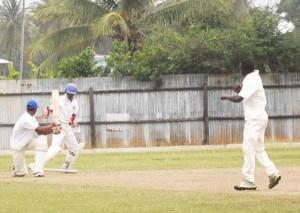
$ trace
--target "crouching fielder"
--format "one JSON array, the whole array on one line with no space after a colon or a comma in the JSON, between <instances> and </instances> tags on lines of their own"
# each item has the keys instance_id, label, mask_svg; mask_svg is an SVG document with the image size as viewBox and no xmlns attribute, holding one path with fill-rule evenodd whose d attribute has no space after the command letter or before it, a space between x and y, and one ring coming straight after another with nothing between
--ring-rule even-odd
<instances>
[{"instance_id":1,"label":"crouching fielder","mask_svg":"<svg viewBox=\"0 0 300 213\"><path fill-rule=\"evenodd\" d=\"M68 150L66 157L61 169L68 170L72 169L73 164L78 157L80 152L84 148L84 143L78 143L72 128L77 126L76 117L78 110L78 102L74 97L77 93L78 90L76 85L73 83L69 83L66 87L64 95L59 97L59 104L60 120L62 128L61 134L52 136L52 140L51 145L48 150L46 156L45 163L54 158L61 150L61 147L63 140ZM51 111L51 106L50 109Z\"/></svg>"},{"instance_id":2,"label":"crouching fielder","mask_svg":"<svg viewBox=\"0 0 300 213\"><path fill-rule=\"evenodd\" d=\"M25 158L25 150L30 149L35 149L35 166L33 169L33 175L36 177L44 177L44 172L43 170L44 166L44 162L47 149L47 138L45 135L53 133L53 129L56 125L52 123L46 126L40 126L35 117L36 112L38 107L38 103L34 100L28 100L26 110L17 121L14 126L12 135L10 139L10 146L12 151L13 163L12 173L14 177L24 177L27 173ZM58 131L60 129L54 128Z\"/></svg>"}]
</instances>

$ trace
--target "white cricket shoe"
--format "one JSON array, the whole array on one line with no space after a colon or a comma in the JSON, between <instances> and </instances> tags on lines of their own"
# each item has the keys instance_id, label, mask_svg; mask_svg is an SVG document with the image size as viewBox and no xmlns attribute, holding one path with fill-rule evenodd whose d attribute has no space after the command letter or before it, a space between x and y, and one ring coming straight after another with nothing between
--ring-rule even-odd
<instances>
[{"instance_id":1,"label":"white cricket shoe","mask_svg":"<svg viewBox=\"0 0 300 213\"><path fill-rule=\"evenodd\" d=\"M44 177L44 174L40 172L36 172L38 173L34 173L34 177Z\"/></svg>"},{"instance_id":2,"label":"white cricket shoe","mask_svg":"<svg viewBox=\"0 0 300 213\"><path fill-rule=\"evenodd\" d=\"M13 164L12 169L12 176L15 177L24 177L27 173L26 169L23 173L18 173L15 171L15 167Z\"/></svg>"},{"instance_id":3,"label":"white cricket shoe","mask_svg":"<svg viewBox=\"0 0 300 213\"><path fill-rule=\"evenodd\" d=\"M234 186L234 189L239 191L244 190L256 190L257 188L256 184L253 182L251 182L247 180L243 180L239 185Z\"/></svg>"},{"instance_id":4,"label":"white cricket shoe","mask_svg":"<svg viewBox=\"0 0 300 213\"><path fill-rule=\"evenodd\" d=\"M26 174L27 173L19 174L14 172L13 175L13 177L24 177Z\"/></svg>"}]
</instances>

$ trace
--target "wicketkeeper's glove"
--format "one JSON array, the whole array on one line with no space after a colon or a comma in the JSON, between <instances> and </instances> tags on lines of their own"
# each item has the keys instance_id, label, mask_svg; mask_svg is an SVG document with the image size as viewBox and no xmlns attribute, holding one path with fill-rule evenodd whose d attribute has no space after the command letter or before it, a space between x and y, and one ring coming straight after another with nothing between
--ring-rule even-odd
<instances>
[{"instance_id":1,"label":"wicketkeeper's glove","mask_svg":"<svg viewBox=\"0 0 300 213\"><path fill-rule=\"evenodd\" d=\"M52 128L53 134L60 134L62 129L62 127L60 126L55 126Z\"/></svg>"}]
</instances>

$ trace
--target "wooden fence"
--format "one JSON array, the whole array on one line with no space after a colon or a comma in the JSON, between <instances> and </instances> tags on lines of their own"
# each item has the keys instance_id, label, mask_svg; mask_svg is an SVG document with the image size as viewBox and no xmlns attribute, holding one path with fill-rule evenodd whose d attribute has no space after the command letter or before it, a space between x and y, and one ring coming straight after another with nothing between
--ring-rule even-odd
<instances>
[{"instance_id":1,"label":"wooden fence","mask_svg":"<svg viewBox=\"0 0 300 213\"><path fill-rule=\"evenodd\" d=\"M196 74L194 75L173 75L163 76L163 84L161 88L154 90L154 83L134 81L129 78L84 78L71 80L79 86L79 92L76 96L78 100L80 110L78 127L74 129L78 140L86 143L86 148L121 147L139 147L152 146L228 144L241 143L244 123L242 105L220 100L221 94L233 94L231 86L242 81L234 75L206 75ZM283 74L266 74L262 75L267 98L267 110L270 119L266 133L266 141L287 142L297 142L300 138L300 109L298 104L300 95L300 75L296 73L287 73ZM51 89L59 89L62 95L65 87L69 80L65 79L56 79L54 80L38 80L0 81L0 99L1 103L0 112L0 149L9 149L9 139L15 122L24 111L27 100L34 97L40 105L37 115L41 116L43 108L49 105ZM50 122L45 120L41 123Z\"/></svg>"}]
</instances>

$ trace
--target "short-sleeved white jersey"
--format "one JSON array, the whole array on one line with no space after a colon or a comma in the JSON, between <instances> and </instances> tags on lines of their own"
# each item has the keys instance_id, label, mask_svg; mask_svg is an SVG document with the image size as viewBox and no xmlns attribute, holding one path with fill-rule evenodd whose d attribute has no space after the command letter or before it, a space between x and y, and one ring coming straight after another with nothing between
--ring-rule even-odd
<instances>
[{"instance_id":1,"label":"short-sleeved white jersey","mask_svg":"<svg viewBox=\"0 0 300 213\"><path fill-rule=\"evenodd\" d=\"M35 131L35 130L39 125L35 117L36 116L31 116L28 112L24 112L21 116L17 121L14 126L12 135L10 139L10 143L11 149L18 150L20 150L24 148L32 139L37 137L38 135Z\"/></svg>"},{"instance_id":2,"label":"short-sleeved white jersey","mask_svg":"<svg viewBox=\"0 0 300 213\"><path fill-rule=\"evenodd\" d=\"M260 120L265 119L267 118L267 114L265 110L266 102L266 98L260 75L258 70L253 71L255 72L250 73L244 78L242 88L239 94L238 95L244 98L243 102L244 114L245 120Z\"/></svg>"},{"instance_id":3,"label":"short-sleeved white jersey","mask_svg":"<svg viewBox=\"0 0 300 213\"><path fill-rule=\"evenodd\" d=\"M71 120L72 114L78 115L78 103L76 99L74 97L72 101L71 101L68 99L66 94L64 95L59 97L59 102L60 114L60 118L62 123L69 123Z\"/></svg>"}]
</instances>

